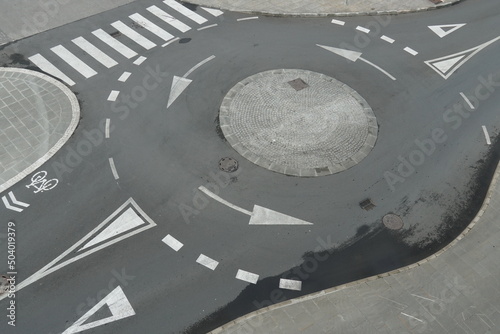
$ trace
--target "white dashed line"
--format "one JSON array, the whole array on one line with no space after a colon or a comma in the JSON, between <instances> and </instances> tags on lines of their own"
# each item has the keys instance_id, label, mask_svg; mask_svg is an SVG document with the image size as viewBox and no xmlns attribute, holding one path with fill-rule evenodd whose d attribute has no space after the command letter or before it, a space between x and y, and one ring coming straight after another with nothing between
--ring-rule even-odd
<instances>
[{"instance_id":1,"label":"white dashed line","mask_svg":"<svg viewBox=\"0 0 500 334\"><path fill-rule=\"evenodd\" d=\"M136 65L141 65L147 58L143 56L141 56L132 63Z\"/></svg>"},{"instance_id":2,"label":"white dashed line","mask_svg":"<svg viewBox=\"0 0 500 334\"><path fill-rule=\"evenodd\" d=\"M395 40L387 36L383 35L380 38L385 41L391 44L392 44L396 41Z\"/></svg>"},{"instance_id":3,"label":"white dashed line","mask_svg":"<svg viewBox=\"0 0 500 334\"><path fill-rule=\"evenodd\" d=\"M248 282L254 284L256 284L259 278L259 275L249 272L239 269L237 273L236 278L240 280Z\"/></svg>"},{"instance_id":4,"label":"white dashed line","mask_svg":"<svg viewBox=\"0 0 500 334\"><path fill-rule=\"evenodd\" d=\"M117 180L119 179L119 176L116 169L115 165L114 160L113 158L109 158L109 162L113 175L116 181Z\"/></svg>"},{"instance_id":5,"label":"white dashed line","mask_svg":"<svg viewBox=\"0 0 500 334\"><path fill-rule=\"evenodd\" d=\"M210 61L215 58L215 55L212 55L199 63L193 67L187 72L183 75L183 78L186 78L188 76L197 69L206 63Z\"/></svg>"},{"instance_id":6,"label":"white dashed line","mask_svg":"<svg viewBox=\"0 0 500 334\"><path fill-rule=\"evenodd\" d=\"M161 240L170 247L177 252L178 251L183 247L183 244L179 241L173 237L169 234L163 239Z\"/></svg>"},{"instance_id":7,"label":"white dashed line","mask_svg":"<svg viewBox=\"0 0 500 334\"><path fill-rule=\"evenodd\" d=\"M371 30L360 26L358 26L357 25L356 30L366 33L369 33L370 31Z\"/></svg>"},{"instance_id":8,"label":"white dashed line","mask_svg":"<svg viewBox=\"0 0 500 334\"><path fill-rule=\"evenodd\" d=\"M112 101L112 102L116 101L117 98L120 92L115 90L112 90L108 97L107 101Z\"/></svg>"},{"instance_id":9,"label":"white dashed line","mask_svg":"<svg viewBox=\"0 0 500 334\"><path fill-rule=\"evenodd\" d=\"M126 82L131 75L131 73L129 72L125 72L120 76L121 77L117 80L121 82Z\"/></svg>"},{"instance_id":10,"label":"white dashed line","mask_svg":"<svg viewBox=\"0 0 500 334\"><path fill-rule=\"evenodd\" d=\"M241 21L252 20L258 19L258 17L256 16L254 17L249 17L241 18L237 19L237 21Z\"/></svg>"},{"instance_id":11,"label":"white dashed line","mask_svg":"<svg viewBox=\"0 0 500 334\"><path fill-rule=\"evenodd\" d=\"M343 21L338 20L334 19L332 19L331 23L342 26L346 25L345 24L345 22Z\"/></svg>"},{"instance_id":12,"label":"white dashed line","mask_svg":"<svg viewBox=\"0 0 500 334\"><path fill-rule=\"evenodd\" d=\"M474 110L475 108L471 102L463 92L460 93L460 94L465 101L469 106L471 110Z\"/></svg>"},{"instance_id":13,"label":"white dashed line","mask_svg":"<svg viewBox=\"0 0 500 334\"><path fill-rule=\"evenodd\" d=\"M208 257L202 254L201 253L196 262L212 270L215 270L219 263L219 262Z\"/></svg>"},{"instance_id":14,"label":"white dashed line","mask_svg":"<svg viewBox=\"0 0 500 334\"><path fill-rule=\"evenodd\" d=\"M486 126L482 126L482 127L485 137L487 145L491 145L491 142L489 134L487 129Z\"/></svg>"},{"instance_id":15,"label":"white dashed line","mask_svg":"<svg viewBox=\"0 0 500 334\"><path fill-rule=\"evenodd\" d=\"M218 26L218 24L213 24L211 25L206 26L196 29L199 31L214 27Z\"/></svg>"},{"instance_id":16,"label":"white dashed line","mask_svg":"<svg viewBox=\"0 0 500 334\"><path fill-rule=\"evenodd\" d=\"M178 38L175 38L163 44L162 47L165 47L172 43L177 41L181 39L177 37Z\"/></svg>"},{"instance_id":17,"label":"white dashed line","mask_svg":"<svg viewBox=\"0 0 500 334\"><path fill-rule=\"evenodd\" d=\"M106 119L105 132L105 138L108 139L110 138L110 119L108 118Z\"/></svg>"},{"instance_id":18,"label":"white dashed line","mask_svg":"<svg viewBox=\"0 0 500 334\"><path fill-rule=\"evenodd\" d=\"M282 289L286 289L290 290L301 291L302 285L302 281L284 279L280 279L279 288Z\"/></svg>"},{"instance_id":19,"label":"white dashed line","mask_svg":"<svg viewBox=\"0 0 500 334\"><path fill-rule=\"evenodd\" d=\"M414 56L415 56L419 53L418 52L409 47L405 47L404 50L405 51L413 55Z\"/></svg>"}]
</instances>

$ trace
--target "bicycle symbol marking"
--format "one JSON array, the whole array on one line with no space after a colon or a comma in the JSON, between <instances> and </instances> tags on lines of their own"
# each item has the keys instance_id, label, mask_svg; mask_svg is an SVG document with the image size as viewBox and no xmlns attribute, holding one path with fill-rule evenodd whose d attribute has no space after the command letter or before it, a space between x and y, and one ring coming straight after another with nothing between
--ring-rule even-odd
<instances>
[{"instance_id":1,"label":"bicycle symbol marking","mask_svg":"<svg viewBox=\"0 0 500 334\"><path fill-rule=\"evenodd\" d=\"M46 171L41 171L34 174L31 179L31 184L27 185L26 184L26 188L31 188L31 187L35 188L34 194L35 193L41 192L45 191L48 191L54 188L58 183L58 179L52 179L48 180L46 179L47 173Z\"/></svg>"}]
</instances>

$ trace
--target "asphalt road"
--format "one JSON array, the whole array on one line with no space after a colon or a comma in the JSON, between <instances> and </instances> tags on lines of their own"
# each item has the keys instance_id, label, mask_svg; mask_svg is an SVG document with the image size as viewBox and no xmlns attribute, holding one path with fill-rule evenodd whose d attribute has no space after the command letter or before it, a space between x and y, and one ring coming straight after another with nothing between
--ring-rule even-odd
<instances>
[{"instance_id":1,"label":"asphalt road","mask_svg":"<svg viewBox=\"0 0 500 334\"><path fill-rule=\"evenodd\" d=\"M157 225L74 261L17 292L17 327L8 326L4 316L0 324L1 333L61 333L119 286L135 314L89 330L85 333L204 333L226 322L262 306L403 266L440 249L469 222L481 203L498 157L498 115L500 75L498 67L499 41L485 47L446 80L423 62L470 49L500 36L498 25L500 10L495 0L469 1L440 11L389 17L345 18L345 26L334 25L329 18L307 19L261 17L255 20L236 21L246 15L228 13L215 17L196 9L217 27L175 34L184 39L161 48L162 40L138 28L159 46L146 51L121 35L118 39L148 58L140 65L133 65L131 58L108 70L87 56L87 62L100 72L87 80L61 61L53 63L77 80L72 88L80 100L83 117L75 133L65 147L40 169L59 179L59 185L50 191L34 194L28 179L9 189L32 206L20 214L2 209L2 220L16 222L18 283L22 282L79 242L131 197L141 209ZM372 107L380 127L376 147L361 163L340 174L316 178L290 177L270 172L241 158L217 132L218 108L227 91L239 81L255 73L276 68L299 68L324 73L353 87ZM157 2L141 1L7 45L2 52L8 55L18 53L27 58L37 53L50 57L50 48L60 44L76 51L70 40L83 35L90 40L92 31L101 28L112 33L111 23L138 12L146 16L144 8ZM247 216L201 194L196 188L216 184L219 196L249 211L256 204L315 224L304 226L249 226ZM180 77L211 55L216 56L187 76L192 82L167 110L167 104L174 76ZM354 50L396 78L395 82L365 61L351 62L315 44ZM399 156L408 160L423 155L423 162L397 182L387 183L388 172L398 175ZM387 231L380 221L387 212L401 215L406 227L400 232ZM466 105L459 92L471 97L488 94L472 112L450 112L454 105ZM220 158L233 157L241 163L237 175L229 175L217 169ZM427 25L468 23L467 25L440 39ZM302 291L278 290L280 277L302 281ZM234 278L239 268L259 275L259 282L254 285ZM201 253L220 262L214 272L195 262ZM177 253L161 240L168 234L185 244ZM435 149L419 155L416 150L424 151L415 141L426 142L435 137ZM7 272L6 240L2 240L0 272ZM369 197L376 206L371 211L361 209L358 203ZM90 152L79 158L71 154L92 141ZM112 89L121 91L116 103L106 101ZM111 311L101 311L87 322L109 317ZM108 139L103 137L106 118L112 127ZM133 73L125 83L116 81L125 71ZM486 126L493 144L487 146L482 126ZM85 253L74 249L61 262ZM108 159L112 158L119 178L115 179ZM372 27L369 34L355 30L357 26ZM487 88L477 88L489 79L495 83ZM34 68L33 64L23 62L10 65ZM417 51L416 57L403 50L405 46ZM396 40L391 44L379 38L384 35ZM0 309L8 307L8 299L0 300Z\"/></svg>"}]
</instances>

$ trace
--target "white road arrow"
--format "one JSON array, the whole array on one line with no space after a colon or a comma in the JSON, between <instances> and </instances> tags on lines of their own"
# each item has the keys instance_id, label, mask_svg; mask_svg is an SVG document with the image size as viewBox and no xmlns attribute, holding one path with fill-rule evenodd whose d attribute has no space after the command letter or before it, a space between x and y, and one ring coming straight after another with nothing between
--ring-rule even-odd
<instances>
[{"instance_id":1,"label":"white road arrow","mask_svg":"<svg viewBox=\"0 0 500 334\"><path fill-rule=\"evenodd\" d=\"M442 38L452 33L457 30L466 25L467 24L450 24L446 25L436 25L428 26L431 30L441 38Z\"/></svg>"},{"instance_id":2,"label":"white road arrow","mask_svg":"<svg viewBox=\"0 0 500 334\"><path fill-rule=\"evenodd\" d=\"M170 106L190 84L192 80L182 77L174 76L170 93L168 101L167 108L171 107Z\"/></svg>"},{"instance_id":3,"label":"white road arrow","mask_svg":"<svg viewBox=\"0 0 500 334\"><path fill-rule=\"evenodd\" d=\"M8 196L10 199L13 205L9 204L8 198L5 196L2 197L2 200L6 208L10 210L18 212L22 212L24 209L21 208L26 208L30 206L28 203L25 203L17 200L14 195L12 191L8 192ZM18 205L16 206L12 206L14 205Z\"/></svg>"},{"instance_id":4,"label":"white road arrow","mask_svg":"<svg viewBox=\"0 0 500 334\"><path fill-rule=\"evenodd\" d=\"M380 71L393 80L396 80L396 78L380 67L365 59L361 57L362 53L354 51L327 46L323 45L317 44L316 45L326 50L336 54L345 58L351 61L356 62L358 59L372 66Z\"/></svg>"}]
</instances>

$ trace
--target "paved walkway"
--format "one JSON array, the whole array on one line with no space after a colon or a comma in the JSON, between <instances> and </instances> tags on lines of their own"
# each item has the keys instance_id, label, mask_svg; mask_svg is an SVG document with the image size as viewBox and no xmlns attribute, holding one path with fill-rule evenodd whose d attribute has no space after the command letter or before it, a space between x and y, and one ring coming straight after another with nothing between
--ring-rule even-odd
<instances>
[{"instance_id":1,"label":"paved walkway","mask_svg":"<svg viewBox=\"0 0 500 334\"><path fill-rule=\"evenodd\" d=\"M260 14L279 15L323 16L332 15L357 15L398 13L428 10L450 5L463 0L444 0L436 5L429 0L185 0L189 3L232 11L245 12Z\"/></svg>"},{"instance_id":2,"label":"paved walkway","mask_svg":"<svg viewBox=\"0 0 500 334\"><path fill-rule=\"evenodd\" d=\"M76 96L65 86L58 81L46 75L36 72L22 69L6 68L0 68L0 192L2 192L35 170L56 153L59 148L68 140L79 122L80 110Z\"/></svg>"}]
</instances>

